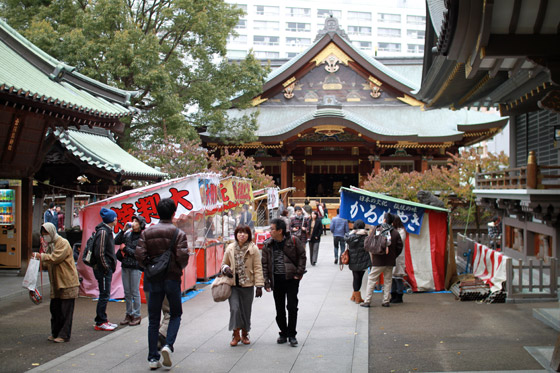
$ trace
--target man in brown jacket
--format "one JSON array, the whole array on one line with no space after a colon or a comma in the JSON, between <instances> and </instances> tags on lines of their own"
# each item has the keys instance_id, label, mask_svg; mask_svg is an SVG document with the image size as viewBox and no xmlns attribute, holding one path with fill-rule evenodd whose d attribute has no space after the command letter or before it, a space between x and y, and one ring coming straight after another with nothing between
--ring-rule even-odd
<instances>
[{"instance_id":1,"label":"man in brown jacket","mask_svg":"<svg viewBox=\"0 0 560 373\"><path fill-rule=\"evenodd\" d=\"M265 281L265 288L267 292L273 291L276 309L276 321L280 331L277 343L282 344L288 341L292 347L297 346L296 332L298 305L298 296L299 284L305 272L306 262L305 245L297 238L292 236L287 232L285 222L278 218L271 221L270 229L271 237L264 243L262 254L263 273ZM286 322L286 308L288 312L288 322Z\"/></svg>"},{"instance_id":2,"label":"man in brown jacket","mask_svg":"<svg viewBox=\"0 0 560 373\"><path fill-rule=\"evenodd\" d=\"M150 369L161 368L160 355L157 348L160 321L163 299L167 297L170 309L170 317L165 344L161 351L163 358L163 367L172 368L171 356L180 325L182 312L181 293L181 278L183 270L188 264L189 255L186 234L174 226L172 222L172 218L176 210L176 204L171 198L161 199L157 206L157 211L160 218L159 223L144 230L138 242L135 253L136 258L141 267L146 267L150 260L161 255L170 249L172 254L167 272L163 279L149 280L151 290L148 305L149 322L148 331L148 340L149 350L148 359Z\"/></svg>"},{"instance_id":3,"label":"man in brown jacket","mask_svg":"<svg viewBox=\"0 0 560 373\"><path fill-rule=\"evenodd\" d=\"M371 302L375 285L383 272L384 280L383 293L384 291L382 307L390 307L390 299L392 276L393 267L396 265L396 259L402 251L403 247L403 242L397 230L392 227L394 216L389 213L385 213L383 224L377 227L376 231L371 234L390 234L390 242L385 254L377 255L372 255L372 266L369 273L368 278L366 298L364 302L359 305L363 307L370 307Z\"/></svg>"}]
</instances>

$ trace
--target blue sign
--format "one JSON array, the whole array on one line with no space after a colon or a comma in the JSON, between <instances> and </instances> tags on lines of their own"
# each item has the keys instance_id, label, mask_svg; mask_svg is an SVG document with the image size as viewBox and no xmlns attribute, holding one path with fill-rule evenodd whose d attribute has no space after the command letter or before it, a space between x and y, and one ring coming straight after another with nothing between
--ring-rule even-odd
<instances>
[{"instance_id":1,"label":"blue sign","mask_svg":"<svg viewBox=\"0 0 560 373\"><path fill-rule=\"evenodd\" d=\"M425 209L420 207L391 201L366 195L361 193L341 189L340 217L352 221L360 219L370 225L378 225L383 223L383 217L386 212L399 216L407 232L414 234L419 234L422 224L423 217Z\"/></svg>"}]
</instances>

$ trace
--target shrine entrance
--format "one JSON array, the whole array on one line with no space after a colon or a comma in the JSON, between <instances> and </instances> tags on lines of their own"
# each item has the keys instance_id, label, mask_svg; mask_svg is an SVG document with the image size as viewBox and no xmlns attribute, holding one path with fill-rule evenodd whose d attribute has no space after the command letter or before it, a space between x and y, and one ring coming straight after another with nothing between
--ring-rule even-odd
<instances>
[{"instance_id":1,"label":"shrine entrance","mask_svg":"<svg viewBox=\"0 0 560 373\"><path fill-rule=\"evenodd\" d=\"M353 174L306 174L306 195L309 196L326 197L339 196L338 190L342 187L359 186L359 178L357 173Z\"/></svg>"}]
</instances>

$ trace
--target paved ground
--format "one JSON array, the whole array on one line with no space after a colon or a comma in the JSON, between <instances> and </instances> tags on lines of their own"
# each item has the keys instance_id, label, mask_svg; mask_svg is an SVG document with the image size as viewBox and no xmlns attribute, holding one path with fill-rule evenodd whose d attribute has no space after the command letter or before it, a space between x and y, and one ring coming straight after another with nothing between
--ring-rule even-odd
<instances>
[{"instance_id":1,"label":"paved ground","mask_svg":"<svg viewBox=\"0 0 560 373\"><path fill-rule=\"evenodd\" d=\"M374 307L365 309L350 302L352 276L349 270L340 271L332 262L331 235L322 238L318 266L309 268L300 288L299 346L276 345L277 329L274 319L274 304L271 294L265 293L262 299L255 299L253 314L252 345L229 347L230 333L227 329L229 311L227 303L214 303L208 288L183 304L183 317L173 361L175 372L441 372L460 371L545 371L533 355L544 361L550 353L559 333L531 316L534 308L558 309L559 303L507 304L491 304L455 301L453 294L413 294L405 296L405 303L388 308L380 308L381 294L374 294ZM125 327L109 333L93 331L92 320L96 303L83 297L77 301L71 343L57 344L45 341L49 331L48 299L39 306L33 305L25 294L9 297L7 287L19 293L20 279L0 275L0 355L2 372L22 372L33 368L38 372L96 372L103 371L126 372L147 371L147 319L138 327ZM113 322L119 321L124 312L124 303L109 303L108 315ZM143 304L143 316L147 312Z\"/></svg>"}]
</instances>

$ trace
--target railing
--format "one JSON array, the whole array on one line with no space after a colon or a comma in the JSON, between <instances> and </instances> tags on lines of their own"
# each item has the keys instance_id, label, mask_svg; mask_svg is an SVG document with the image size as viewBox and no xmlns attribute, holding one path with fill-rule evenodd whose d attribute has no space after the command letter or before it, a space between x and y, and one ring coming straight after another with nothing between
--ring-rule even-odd
<instances>
[{"instance_id":1,"label":"railing","mask_svg":"<svg viewBox=\"0 0 560 373\"><path fill-rule=\"evenodd\" d=\"M558 260L551 257L546 265L543 260L529 259L526 265L523 261L506 257L506 293L508 302L517 302L525 300L558 300ZM456 261L459 269L464 269L463 273L472 273L473 257L476 243L488 245L489 241L487 235L483 234L478 235L470 234L468 237L458 232L456 242Z\"/></svg>"}]
</instances>

